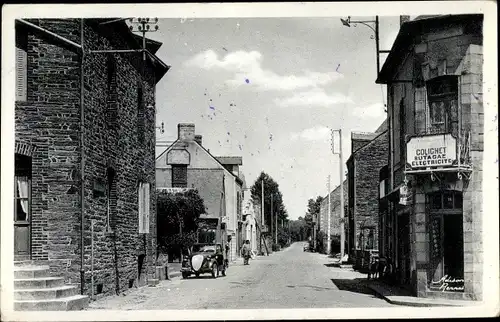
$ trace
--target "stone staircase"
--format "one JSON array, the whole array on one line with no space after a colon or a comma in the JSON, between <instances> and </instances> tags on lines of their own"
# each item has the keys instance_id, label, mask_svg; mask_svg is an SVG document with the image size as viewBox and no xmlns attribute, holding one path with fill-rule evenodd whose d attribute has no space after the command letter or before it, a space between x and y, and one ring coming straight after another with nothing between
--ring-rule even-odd
<instances>
[{"instance_id":1,"label":"stone staircase","mask_svg":"<svg viewBox=\"0 0 500 322\"><path fill-rule=\"evenodd\" d=\"M38 265L32 261L16 261L14 264L14 309L21 311L58 311L81 310L87 307L89 302L88 296L79 294L79 290L77 286L69 285L65 285L63 277L50 277L49 266L43 265Z\"/></svg>"}]
</instances>

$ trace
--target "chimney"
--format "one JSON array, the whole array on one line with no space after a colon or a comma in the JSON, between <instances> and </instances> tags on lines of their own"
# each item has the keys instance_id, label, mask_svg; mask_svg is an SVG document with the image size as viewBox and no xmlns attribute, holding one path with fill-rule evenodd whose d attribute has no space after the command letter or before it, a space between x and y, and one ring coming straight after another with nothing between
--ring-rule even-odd
<instances>
[{"instance_id":1,"label":"chimney","mask_svg":"<svg viewBox=\"0 0 500 322\"><path fill-rule=\"evenodd\" d=\"M194 138L195 141L200 145L202 145L202 135L195 135Z\"/></svg>"},{"instance_id":2,"label":"chimney","mask_svg":"<svg viewBox=\"0 0 500 322\"><path fill-rule=\"evenodd\" d=\"M400 18L400 27L406 22L410 21L410 16L406 15L401 15Z\"/></svg>"},{"instance_id":3,"label":"chimney","mask_svg":"<svg viewBox=\"0 0 500 322\"><path fill-rule=\"evenodd\" d=\"M189 123L182 123L178 124L178 139L181 141L193 141L195 138L195 124Z\"/></svg>"}]
</instances>

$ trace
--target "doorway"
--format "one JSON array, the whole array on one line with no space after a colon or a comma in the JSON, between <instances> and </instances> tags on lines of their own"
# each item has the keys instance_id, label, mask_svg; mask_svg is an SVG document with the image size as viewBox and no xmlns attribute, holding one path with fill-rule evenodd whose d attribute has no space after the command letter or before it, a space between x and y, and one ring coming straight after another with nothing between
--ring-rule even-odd
<instances>
[{"instance_id":1,"label":"doorway","mask_svg":"<svg viewBox=\"0 0 500 322\"><path fill-rule=\"evenodd\" d=\"M401 280L401 284L405 285L409 285L411 281L411 273L410 242L410 236L409 215L408 213L404 213L397 216L398 238L398 268L400 272L399 276Z\"/></svg>"},{"instance_id":2,"label":"doorway","mask_svg":"<svg viewBox=\"0 0 500 322\"><path fill-rule=\"evenodd\" d=\"M464 265L464 248L462 198L462 193L457 191L446 191L428 194L428 205L430 209L429 219L430 225L430 274L430 284L432 289L436 288L441 290L454 291L463 291ZM448 283L443 284L443 279Z\"/></svg>"},{"instance_id":3,"label":"doorway","mask_svg":"<svg viewBox=\"0 0 500 322\"><path fill-rule=\"evenodd\" d=\"M27 260L31 259L31 189L32 167L32 161L31 157L19 154L15 154L14 203L14 260Z\"/></svg>"}]
</instances>

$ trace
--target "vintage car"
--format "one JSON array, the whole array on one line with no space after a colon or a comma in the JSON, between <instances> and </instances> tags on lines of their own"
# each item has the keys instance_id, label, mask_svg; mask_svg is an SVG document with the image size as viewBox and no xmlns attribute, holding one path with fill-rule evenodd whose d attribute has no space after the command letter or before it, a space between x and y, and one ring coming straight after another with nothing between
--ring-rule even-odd
<instances>
[{"instance_id":1,"label":"vintage car","mask_svg":"<svg viewBox=\"0 0 500 322\"><path fill-rule=\"evenodd\" d=\"M227 260L225 258L222 248L222 244L194 244L192 247L189 255L184 256L182 263L181 270L182 277L186 278L193 274L197 277L201 274L210 273L214 279L220 274L225 277L228 264Z\"/></svg>"}]
</instances>

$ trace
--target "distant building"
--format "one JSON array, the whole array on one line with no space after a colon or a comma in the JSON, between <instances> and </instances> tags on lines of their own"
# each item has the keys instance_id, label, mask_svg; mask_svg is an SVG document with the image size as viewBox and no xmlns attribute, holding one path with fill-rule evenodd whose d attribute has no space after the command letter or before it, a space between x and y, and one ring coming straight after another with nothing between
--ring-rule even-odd
<instances>
[{"instance_id":1,"label":"distant building","mask_svg":"<svg viewBox=\"0 0 500 322\"><path fill-rule=\"evenodd\" d=\"M482 192L484 136L483 77L483 15L470 14L421 17L403 24L376 82L388 86L389 150L388 167L380 172L381 187L384 187L380 218L383 229L380 235L380 249L383 256L391 258L395 266L395 276L401 285L407 285L417 296L468 299L481 299L483 272L482 219L483 215Z\"/></svg>"},{"instance_id":2,"label":"distant building","mask_svg":"<svg viewBox=\"0 0 500 322\"><path fill-rule=\"evenodd\" d=\"M356 267L366 267L369 260L367 253L378 251L378 240L379 172L380 168L387 164L388 147L387 146L388 135L383 123L379 130L384 132L376 133L363 133L351 132L351 155L347 161L348 177L347 175L348 187L347 191L348 197L348 224L347 222L348 235L347 240L349 257L355 261Z\"/></svg>"},{"instance_id":3,"label":"distant building","mask_svg":"<svg viewBox=\"0 0 500 322\"><path fill-rule=\"evenodd\" d=\"M75 292L86 295L120 293L135 285L143 285L154 276L156 255L156 207L154 170L155 124L155 86L170 68L154 55L162 43L147 40L147 59L144 69L140 53L128 54L90 52L95 50L140 49L142 45L123 20L111 19L16 19L15 173L14 254L15 261L32 260L35 265L44 264L49 266L51 275L80 288ZM64 302L64 295L69 293L70 301L80 301L71 296L74 292L61 286L56 289L63 299L58 302L50 297L34 301L24 301L16 295L15 307L20 309L49 308ZM79 303L69 303L70 307L79 308ZM82 42L86 52L82 61ZM81 40L82 27L84 36Z\"/></svg>"},{"instance_id":4,"label":"distant building","mask_svg":"<svg viewBox=\"0 0 500 322\"><path fill-rule=\"evenodd\" d=\"M330 232L331 240L335 239L340 248L341 224L340 199L340 186L337 186L334 190L330 192ZM319 230L325 235L323 243L325 246L325 253L327 250L328 226L328 195L324 197L321 203L319 218ZM348 212L348 181L344 180L343 184L344 200L344 216L347 216ZM348 227L347 225L344 226L345 236L347 236L347 231ZM332 249L332 252L339 253L340 249L336 250ZM346 245L347 247L347 240Z\"/></svg>"},{"instance_id":5,"label":"distant building","mask_svg":"<svg viewBox=\"0 0 500 322\"><path fill-rule=\"evenodd\" d=\"M243 216L243 240L250 240L251 249L258 252L258 243L257 234L258 226L257 228L258 222L258 216L260 215L259 210L256 206L251 198L249 191L245 195L244 201Z\"/></svg>"},{"instance_id":6,"label":"distant building","mask_svg":"<svg viewBox=\"0 0 500 322\"><path fill-rule=\"evenodd\" d=\"M243 164L241 157L215 157L202 145L202 135L195 135L195 125L182 123L178 125L178 139L156 158L156 179L157 189L175 191L176 188L192 188L197 189L206 206L206 213L199 217L210 227L201 233L201 237L210 235L212 240L224 240L230 247L230 259L236 259L239 253L238 243L239 243L237 231L238 223L241 219L243 181L241 179L239 166Z\"/></svg>"}]
</instances>

